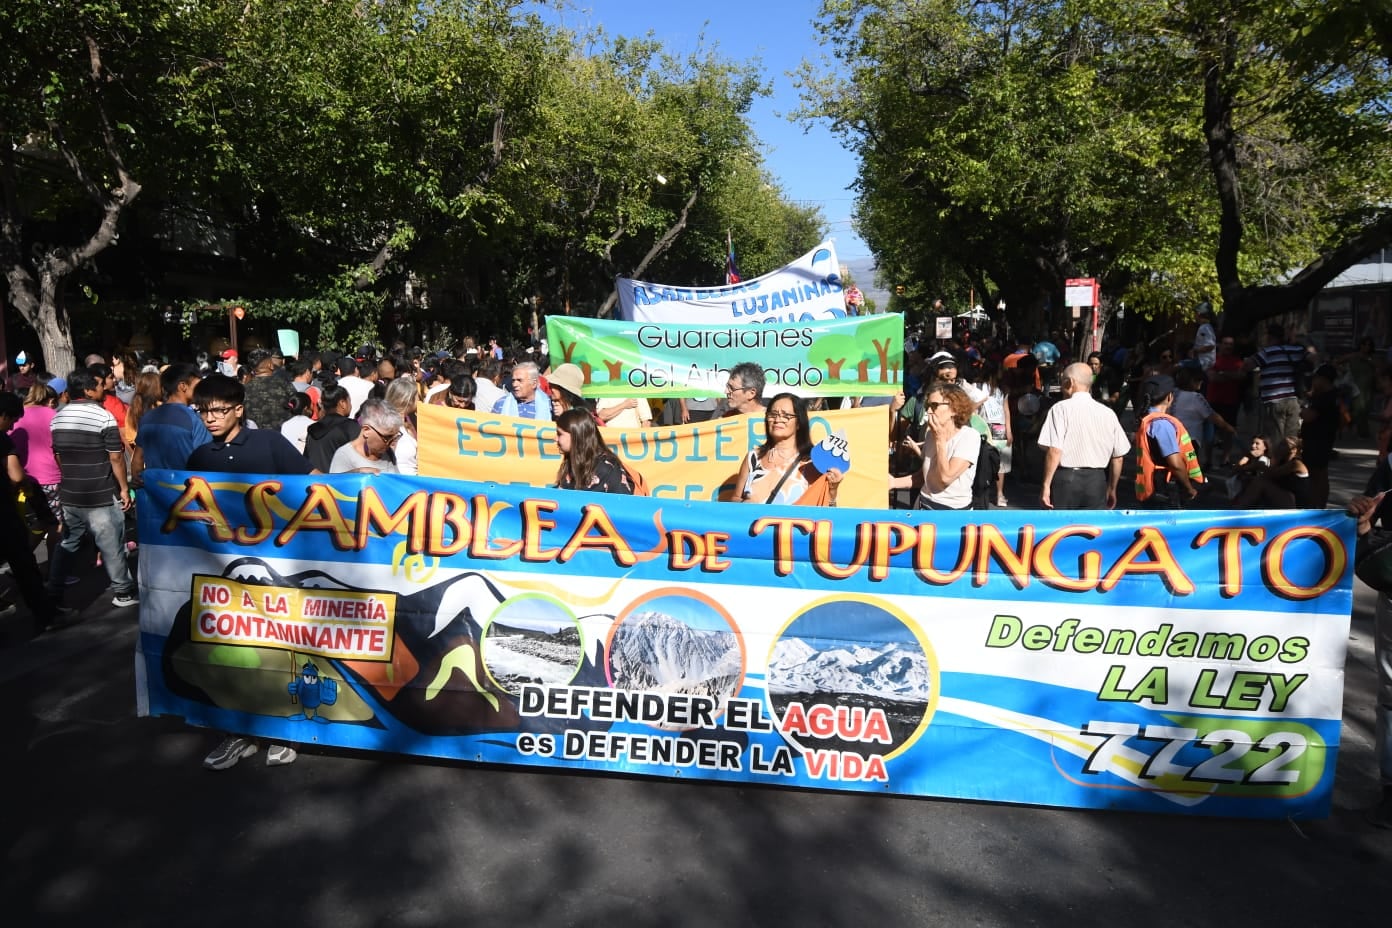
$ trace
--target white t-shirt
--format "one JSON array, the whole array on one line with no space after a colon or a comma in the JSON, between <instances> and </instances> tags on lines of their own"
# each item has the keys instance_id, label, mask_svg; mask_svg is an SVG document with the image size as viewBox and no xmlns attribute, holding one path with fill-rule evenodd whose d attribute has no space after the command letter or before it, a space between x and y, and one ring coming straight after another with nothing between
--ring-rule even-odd
<instances>
[{"instance_id":1,"label":"white t-shirt","mask_svg":"<svg viewBox=\"0 0 1392 928\"><path fill-rule=\"evenodd\" d=\"M969 466L955 480L940 492L930 494L925 487L920 495L936 504L955 509L968 509L972 502L972 489L982 440L979 432L970 426L963 426L948 442L946 448L949 460L957 459L969 461ZM923 472L925 476L933 466L936 445L931 433L923 444Z\"/></svg>"},{"instance_id":2,"label":"white t-shirt","mask_svg":"<svg viewBox=\"0 0 1392 928\"><path fill-rule=\"evenodd\" d=\"M292 442L300 453L304 452L308 428L314 424L314 420L304 414L288 418L282 425L280 430L283 436Z\"/></svg>"},{"instance_id":3,"label":"white t-shirt","mask_svg":"<svg viewBox=\"0 0 1392 928\"><path fill-rule=\"evenodd\" d=\"M351 416L356 417L363 403L371 395L373 384L367 380L356 376L350 375L338 379L337 383L348 392L352 406Z\"/></svg>"},{"instance_id":4,"label":"white t-shirt","mask_svg":"<svg viewBox=\"0 0 1392 928\"><path fill-rule=\"evenodd\" d=\"M475 377L476 390L475 403L475 409L485 411L491 411L497 403L507 392L486 378Z\"/></svg>"},{"instance_id":5,"label":"white t-shirt","mask_svg":"<svg viewBox=\"0 0 1392 928\"><path fill-rule=\"evenodd\" d=\"M1215 359L1217 339L1214 327L1206 322L1199 325L1197 330L1193 347L1195 356L1204 371L1211 369Z\"/></svg>"},{"instance_id":6,"label":"white t-shirt","mask_svg":"<svg viewBox=\"0 0 1392 928\"><path fill-rule=\"evenodd\" d=\"M398 468L390 461L385 459L373 460L366 457L357 451L352 442L348 442L340 447L334 454L330 467L330 473L337 473L354 472L361 468L367 468L375 470L380 473L396 473Z\"/></svg>"},{"instance_id":7,"label":"white t-shirt","mask_svg":"<svg viewBox=\"0 0 1392 928\"><path fill-rule=\"evenodd\" d=\"M642 428L644 424L644 417L650 419L650 408L645 399L639 399L636 407L623 410L611 418L606 419L605 426L610 428L631 429ZM598 401L596 405L596 412L600 413L612 407L620 405L627 401L622 399L608 399Z\"/></svg>"},{"instance_id":8,"label":"white t-shirt","mask_svg":"<svg viewBox=\"0 0 1392 928\"><path fill-rule=\"evenodd\" d=\"M401 436L393 450L396 461L397 472L403 474L414 475L418 474L418 443L416 438L403 428Z\"/></svg>"}]
</instances>

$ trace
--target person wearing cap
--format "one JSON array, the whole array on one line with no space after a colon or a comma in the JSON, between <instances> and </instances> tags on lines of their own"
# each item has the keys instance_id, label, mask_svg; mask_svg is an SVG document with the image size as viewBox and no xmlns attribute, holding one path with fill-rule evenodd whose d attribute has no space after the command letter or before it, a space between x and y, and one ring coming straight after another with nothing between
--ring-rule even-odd
<instances>
[{"instance_id":1,"label":"person wearing cap","mask_svg":"<svg viewBox=\"0 0 1392 928\"><path fill-rule=\"evenodd\" d=\"M1046 509L1074 510L1115 508L1123 459L1130 449L1130 441L1113 410L1091 397L1092 371L1087 363L1073 363L1063 370L1060 380L1063 399L1050 407L1037 440L1038 445L1044 449L1043 480L1040 500Z\"/></svg>"},{"instance_id":2,"label":"person wearing cap","mask_svg":"<svg viewBox=\"0 0 1392 928\"><path fill-rule=\"evenodd\" d=\"M1180 421L1169 413L1175 390L1174 381L1168 376L1154 375L1144 380L1140 392L1149 410L1137 428L1135 494L1138 502L1143 503L1165 499L1172 508L1181 508L1195 499L1199 492L1197 484L1205 482L1191 438ZM1169 485L1172 491L1163 498L1160 493L1162 485Z\"/></svg>"},{"instance_id":3,"label":"person wearing cap","mask_svg":"<svg viewBox=\"0 0 1392 928\"><path fill-rule=\"evenodd\" d=\"M1262 410L1261 433L1268 434L1275 443L1287 436L1298 436L1300 429L1300 378L1306 367L1306 351L1304 347L1286 342L1284 327L1273 322L1266 327L1267 345L1245 360L1243 367L1245 372L1260 371L1259 393Z\"/></svg>"},{"instance_id":4,"label":"person wearing cap","mask_svg":"<svg viewBox=\"0 0 1392 928\"><path fill-rule=\"evenodd\" d=\"M259 348L251 351L248 356L248 362L252 375L245 385L245 397L244 401L246 417L259 428L279 431L284 422L291 417L293 403L296 391L289 382L275 375L275 366L270 351Z\"/></svg>"},{"instance_id":5,"label":"person wearing cap","mask_svg":"<svg viewBox=\"0 0 1392 928\"><path fill-rule=\"evenodd\" d=\"M18 372L11 378L10 389L22 397L26 395L36 380L34 359L26 352L21 350L16 357L15 362Z\"/></svg>"},{"instance_id":6,"label":"person wearing cap","mask_svg":"<svg viewBox=\"0 0 1392 928\"><path fill-rule=\"evenodd\" d=\"M929 392L939 385L951 384L961 387L976 411L986 400L988 395L984 390L960 380L957 359L947 350L939 350L926 360L922 389L900 408L898 429L903 437L910 438L918 445L925 441L926 418L924 404Z\"/></svg>"},{"instance_id":7,"label":"person wearing cap","mask_svg":"<svg viewBox=\"0 0 1392 928\"><path fill-rule=\"evenodd\" d=\"M237 351L231 347L221 352L219 357L218 372L229 377L236 377L239 365L239 356Z\"/></svg>"},{"instance_id":8,"label":"person wearing cap","mask_svg":"<svg viewBox=\"0 0 1392 928\"><path fill-rule=\"evenodd\" d=\"M1339 404L1339 395L1335 386L1338 374L1334 366L1326 363L1317 368L1314 372L1306 405L1301 414L1302 424L1300 433L1302 458L1309 473L1307 503L1311 509L1322 509L1326 507L1330 495L1329 466L1338 432L1343 420Z\"/></svg>"}]
</instances>

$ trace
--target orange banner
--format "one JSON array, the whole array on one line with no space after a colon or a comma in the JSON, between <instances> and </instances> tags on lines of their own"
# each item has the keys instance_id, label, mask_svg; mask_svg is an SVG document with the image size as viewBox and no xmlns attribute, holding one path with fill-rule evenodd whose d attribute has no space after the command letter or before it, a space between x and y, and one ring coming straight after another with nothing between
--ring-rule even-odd
<instances>
[{"instance_id":1,"label":"orange banner","mask_svg":"<svg viewBox=\"0 0 1392 928\"><path fill-rule=\"evenodd\" d=\"M555 485L561 458L555 442L554 424L432 405L418 407L420 475L540 487ZM763 419L753 416L738 416L685 425L642 429L600 429L604 440L627 465L642 473L654 498L713 500L728 495L744 456L764 440ZM841 506L882 509L888 505L888 408L880 407L818 412L811 415L811 438L814 443L838 431L846 438L850 451L850 468L838 494Z\"/></svg>"}]
</instances>

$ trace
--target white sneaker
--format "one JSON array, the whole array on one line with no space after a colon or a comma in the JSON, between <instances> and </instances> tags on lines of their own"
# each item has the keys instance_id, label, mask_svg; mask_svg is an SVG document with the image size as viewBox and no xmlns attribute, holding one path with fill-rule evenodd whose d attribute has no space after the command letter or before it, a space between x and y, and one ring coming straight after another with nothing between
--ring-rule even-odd
<instances>
[{"instance_id":1,"label":"white sneaker","mask_svg":"<svg viewBox=\"0 0 1392 928\"><path fill-rule=\"evenodd\" d=\"M273 744L267 749L266 760L266 766L279 766L293 764L297 757L297 752L287 745Z\"/></svg>"},{"instance_id":2,"label":"white sneaker","mask_svg":"<svg viewBox=\"0 0 1392 928\"><path fill-rule=\"evenodd\" d=\"M242 736L228 735L204 758L203 765L205 769L222 770L235 766L239 761L254 754L259 749L255 741Z\"/></svg>"}]
</instances>

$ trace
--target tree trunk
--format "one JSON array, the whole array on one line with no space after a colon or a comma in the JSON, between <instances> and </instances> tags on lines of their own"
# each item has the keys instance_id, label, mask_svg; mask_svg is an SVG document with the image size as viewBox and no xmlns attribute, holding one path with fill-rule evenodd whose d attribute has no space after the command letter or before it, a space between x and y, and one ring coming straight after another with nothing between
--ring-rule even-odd
<instances>
[{"instance_id":1,"label":"tree trunk","mask_svg":"<svg viewBox=\"0 0 1392 928\"><path fill-rule=\"evenodd\" d=\"M26 248L22 230L24 218L18 193L19 179L12 150L0 154L0 259L12 303L38 334L49 372L65 377L76 367L70 321L62 298L67 278L115 242L123 212L141 193L141 186L126 169L114 128L102 102L109 76L104 70L99 45L88 35L86 41L91 70L90 90L97 124L108 163L107 169L119 182L113 190L105 186L101 175L90 174L67 141L62 124L49 120L49 133L72 177L101 211L97 227L86 241L74 247L57 246Z\"/></svg>"},{"instance_id":2,"label":"tree trunk","mask_svg":"<svg viewBox=\"0 0 1392 928\"><path fill-rule=\"evenodd\" d=\"M652 247L637 266L630 272L635 278L644 273L647 267L670 247L676 240L687 224L689 213L698 197L699 187L693 191L684 205L677 219ZM618 292L616 288L599 308L596 314L597 318L606 318L610 316L614 306L618 300Z\"/></svg>"}]
</instances>

